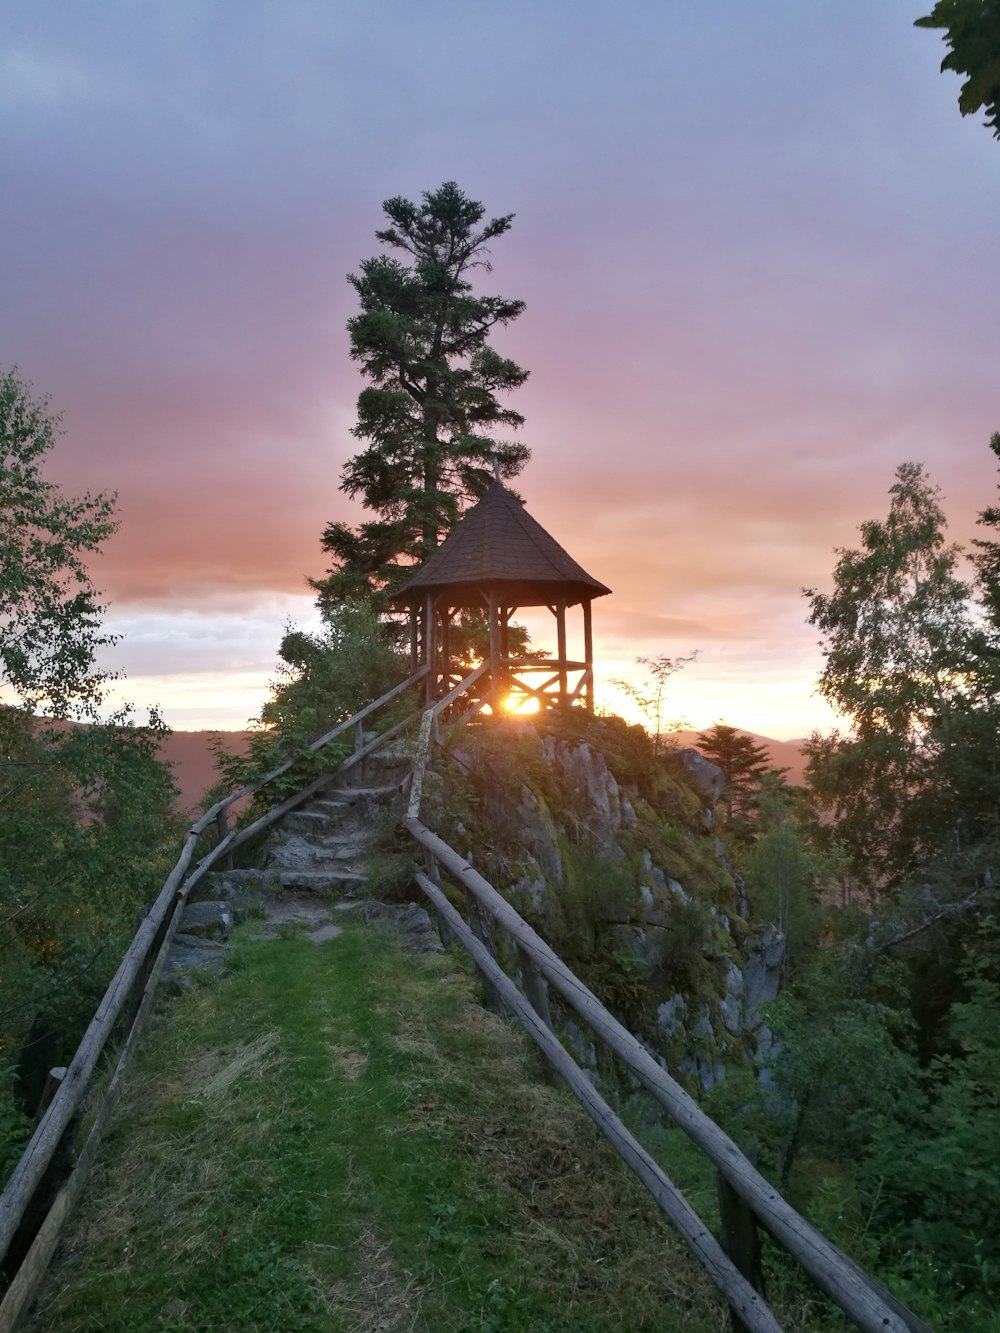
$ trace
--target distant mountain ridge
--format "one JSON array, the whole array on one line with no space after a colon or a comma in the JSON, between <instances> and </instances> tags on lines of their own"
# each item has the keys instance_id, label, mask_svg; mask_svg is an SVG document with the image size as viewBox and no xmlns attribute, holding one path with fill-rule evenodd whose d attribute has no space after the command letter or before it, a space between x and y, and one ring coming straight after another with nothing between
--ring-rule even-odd
<instances>
[{"instance_id":1,"label":"distant mountain ridge","mask_svg":"<svg viewBox=\"0 0 1000 1333\"><path fill-rule=\"evenodd\" d=\"M172 767L179 790L178 805L184 811L200 808L205 794L220 778L211 744L216 737L228 751L245 752L251 733L247 731L174 731L160 744L159 751L161 759Z\"/></svg>"},{"instance_id":2,"label":"distant mountain ridge","mask_svg":"<svg viewBox=\"0 0 1000 1333\"><path fill-rule=\"evenodd\" d=\"M175 731L161 744L160 755L171 766L180 791L178 805L185 810L200 808L205 792L220 779L210 742L216 737L227 750L246 751L251 733L247 731L219 731L203 730L194 732ZM799 784L803 781L805 759L802 752L803 740L778 740L738 729L757 743L767 747L773 767L789 769L785 777L790 783ZM680 746L696 746L698 731L682 731L673 734Z\"/></svg>"}]
</instances>

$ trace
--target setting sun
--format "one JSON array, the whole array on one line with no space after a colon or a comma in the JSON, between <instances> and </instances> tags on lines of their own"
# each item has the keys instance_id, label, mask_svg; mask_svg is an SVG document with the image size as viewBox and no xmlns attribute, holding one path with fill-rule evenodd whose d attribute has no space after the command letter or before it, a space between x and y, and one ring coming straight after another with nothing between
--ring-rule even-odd
<instances>
[{"instance_id":1,"label":"setting sun","mask_svg":"<svg viewBox=\"0 0 1000 1333\"><path fill-rule=\"evenodd\" d=\"M525 715L538 713L540 705L536 696L521 696L514 694L510 694L505 697L502 707L505 711L512 714Z\"/></svg>"}]
</instances>

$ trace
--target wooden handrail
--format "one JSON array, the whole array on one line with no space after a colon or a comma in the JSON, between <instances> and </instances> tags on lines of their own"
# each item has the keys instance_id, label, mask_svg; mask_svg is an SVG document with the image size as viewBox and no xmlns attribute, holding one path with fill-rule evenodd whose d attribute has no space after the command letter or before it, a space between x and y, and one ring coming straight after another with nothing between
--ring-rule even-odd
<instances>
[{"instance_id":1,"label":"wooden handrail","mask_svg":"<svg viewBox=\"0 0 1000 1333\"><path fill-rule=\"evenodd\" d=\"M410 817L419 817L424 781L432 749L434 724L442 712L489 673L489 663L482 663L442 698L425 709L422 717L420 733L412 771L408 811ZM485 700L477 703L475 712L484 705Z\"/></svg>"},{"instance_id":2,"label":"wooden handrail","mask_svg":"<svg viewBox=\"0 0 1000 1333\"><path fill-rule=\"evenodd\" d=\"M452 906L441 890L419 871L416 880L455 936L462 942L501 999L515 1013L530 1036L600 1130L637 1175L675 1227L751 1333L781 1333L781 1327L764 1300L743 1277L682 1194L601 1097L574 1060Z\"/></svg>"},{"instance_id":3,"label":"wooden handrail","mask_svg":"<svg viewBox=\"0 0 1000 1333\"><path fill-rule=\"evenodd\" d=\"M866 1333L933 1333L926 1324L877 1284L795 1211L742 1153L740 1149L613 1016L491 884L454 849L409 813L402 821L415 840L472 894L477 903L493 917L578 1013L623 1061L678 1125L699 1146L772 1235L797 1260L819 1286Z\"/></svg>"},{"instance_id":4,"label":"wooden handrail","mask_svg":"<svg viewBox=\"0 0 1000 1333\"><path fill-rule=\"evenodd\" d=\"M22 1218L51 1161L61 1139L86 1092L99 1059L125 1005L134 990L155 938L166 922L169 939L179 917L179 908L194 885L211 866L331 780L327 773L247 827L226 835L185 880L199 838L216 820L220 812L238 800L257 791L292 768L297 761L297 755L213 805L190 828L178 858L149 912L142 920L79 1045L58 1088L0 1194L0 1259L5 1257ZM310 743L308 751L316 752L396 698L428 674L425 665L384 694ZM369 742L345 761L343 768L352 767L406 727L409 718ZM151 974L158 980L162 966L160 961ZM157 958L166 957L161 948Z\"/></svg>"}]
</instances>

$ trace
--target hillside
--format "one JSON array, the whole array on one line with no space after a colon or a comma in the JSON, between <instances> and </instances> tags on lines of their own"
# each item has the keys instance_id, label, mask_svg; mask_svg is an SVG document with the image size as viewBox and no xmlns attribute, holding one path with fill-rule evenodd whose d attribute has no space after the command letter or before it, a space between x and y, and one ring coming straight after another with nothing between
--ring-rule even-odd
<instances>
[{"instance_id":1,"label":"hillside","mask_svg":"<svg viewBox=\"0 0 1000 1333\"><path fill-rule=\"evenodd\" d=\"M179 803L184 810L198 806L206 790L218 780L211 744L217 738L227 750L245 750L250 733L246 731L174 731L161 746L161 755L172 767L180 789ZM746 731L754 742L766 746L776 767L788 769L787 780L794 784L802 783L805 764L801 748L803 742L799 740L777 740ZM694 731L676 732L676 739L681 746L695 746L698 733Z\"/></svg>"},{"instance_id":2,"label":"hillside","mask_svg":"<svg viewBox=\"0 0 1000 1333\"><path fill-rule=\"evenodd\" d=\"M217 737L228 751L243 751L246 747L250 733L246 731L197 731L193 732L173 731L160 746L160 756L172 767L180 792L178 805L185 810L199 807L206 791L219 780L211 744Z\"/></svg>"}]
</instances>

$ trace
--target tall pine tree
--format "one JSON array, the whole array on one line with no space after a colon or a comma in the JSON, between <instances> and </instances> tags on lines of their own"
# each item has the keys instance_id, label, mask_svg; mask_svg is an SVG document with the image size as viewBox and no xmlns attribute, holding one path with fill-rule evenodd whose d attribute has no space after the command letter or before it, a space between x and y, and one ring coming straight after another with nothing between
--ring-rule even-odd
<instances>
[{"instance_id":1,"label":"tall pine tree","mask_svg":"<svg viewBox=\"0 0 1000 1333\"><path fill-rule=\"evenodd\" d=\"M341 488L375 515L355 528L341 522L329 523L322 537L323 548L334 560L327 577L313 582L321 609L330 610L345 600L365 599L381 611L415 564L422 562L492 481L495 462L502 478L516 477L530 456L526 446L497 438L497 432L520 428L524 418L497 398L524 383L528 373L489 345L492 332L520 316L524 302L472 293L471 270L490 271L489 242L509 231L513 214L483 221L484 208L449 181L416 204L398 196L382 205L390 225L375 234L384 245L406 257L384 254L364 261L358 274L348 275L362 308L348 323L352 355L370 381L358 398L358 421L351 432L366 445L343 469Z\"/></svg>"}]
</instances>

